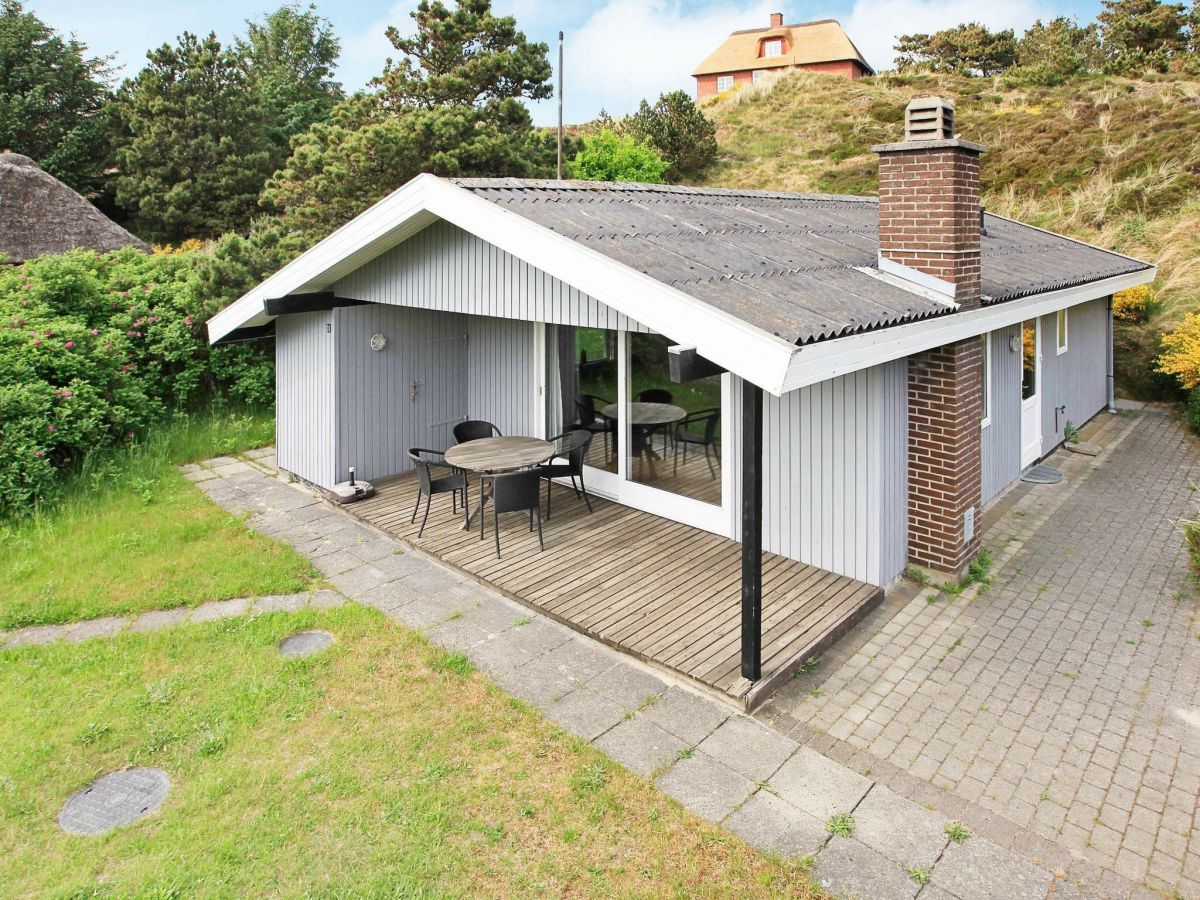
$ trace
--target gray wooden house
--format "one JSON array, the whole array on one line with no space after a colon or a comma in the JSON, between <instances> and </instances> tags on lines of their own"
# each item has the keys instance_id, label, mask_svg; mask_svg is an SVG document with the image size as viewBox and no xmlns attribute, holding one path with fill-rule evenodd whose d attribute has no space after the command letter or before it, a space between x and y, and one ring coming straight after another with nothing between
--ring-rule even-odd
<instances>
[{"instance_id":1,"label":"gray wooden house","mask_svg":"<svg viewBox=\"0 0 1200 900\"><path fill-rule=\"evenodd\" d=\"M611 404L612 446L594 440L587 459L588 487L609 502L593 517L566 500L540 554L535 543L497 562L444 511L443 527L424 546L465 570L611 644L749 703L858 618L912 564L960 573L978 549L977 517L989 501L1063 440L1067 423L1082 424L1112 403L1111 294L1155 277L1143 262L981 211L978 182L979 146L953 136L951 105L935 101L910 105L905 141L881 147L880 198L626 184L417 177L309 250L209 321L214 343L274 332L277 352L278 464L317 487L344 481L349 467L381 485L381 496L354 509L366 519L413 541L409 447L450 447L452 425L467 418L492 421L506 434L551 436L579 419L582 394ZM634 454L632 404L645 391L667 391L682 410L717 411L712 444L681 459L669 427L651 436L657 467Z\"/></svg>"}]
</instances>

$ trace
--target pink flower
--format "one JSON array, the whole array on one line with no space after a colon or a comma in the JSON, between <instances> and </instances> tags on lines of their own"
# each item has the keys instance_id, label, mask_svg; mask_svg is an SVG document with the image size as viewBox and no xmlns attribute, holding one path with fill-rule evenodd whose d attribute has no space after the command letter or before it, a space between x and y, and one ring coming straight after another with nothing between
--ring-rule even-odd
<instances>
[{"instance_id":1,"label":"pink flower","mask_svg":"<svg viewBox=\"0 0 1200 900\"><path fill-rule=\"evenodd\" d=\"M75 345L73 341L68 340L64 345L66 349L73 349Z\"/></svg>"},{"instance_id":2,"label":"pink flower","mask_svg":"<svg viewBox=\"0 0 1200 900\"><path fill-rule=\"evenodd\" d=\"M35 346L40 346L42 340L38 339L34 339L32 343Z\"/></svg>"},{"instance_id":3,"label":"pink flower","mask_svg":"<svg viewBox=\"0 0 1200 900\"><path fill-rule=\"evenodd\" d=\"M100 332L99 331L98 329L93 328L90 332L92 336L98 336Z\"/></svg>"},{"instance_id":4,"label":"pink flower","mask_svg":"<svg viewBox=\"0 0 1200 900\"><path fill-rule=\"evenodd\" d=\"M43 455L42 451L39 450L34 452L34 456L40 459Z\"/></svg>"},{"instance_id":5,"label":"pink flower","mask_svg":"<svg viewBox=\"0 0 1200 900\"><path fill-rule=\"evenodd\" d=\"M193 323L193 317L190 315L186 315L183 323L187 326L191 326Z\"/></svg>"},{"instance_id":6,"label":"pink flower","mask_svg":"<svg viewBox=\"0 0 1200 900\"><path fill-rule=\"evenodd\" d=\"M56 431L56 427L53 423L48 425L48 430L52 432Z\"/></svg>"}]
</instances>

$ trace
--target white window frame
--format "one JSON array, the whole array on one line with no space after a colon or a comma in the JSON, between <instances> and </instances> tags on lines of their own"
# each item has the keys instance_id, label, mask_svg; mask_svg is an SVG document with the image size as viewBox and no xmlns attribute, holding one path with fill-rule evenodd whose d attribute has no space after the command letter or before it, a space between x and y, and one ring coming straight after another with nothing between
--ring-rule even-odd
<instances>
[{"instance_id":1,"label":"white window frame","mask_svg":"<svg viewBox=\"0 0 1200 900\"><path fill-rule=\"evenodd\" d=\"M762 58L774 58L783 56L783 42L782 38L764 40L762 46ZM772 48L777 48L777 52L770 52Z\"/></svg>"},{"instance_id":2,"label":"white window frame","mask_svg":"<svg viewBox=\"0 0 1200 900\"><path fill-rule=\"evenodd\" d=\"M1069 308L1064 308L1057 311L1056 316L1056 347L1057 355L1061 355L1069 350Z\"/></svg>"},{"instance_id":3,"label":"white window frame","mask_svg":"<svg viewBox=\"0 0 1200 900\"><path fill-rule=\"evenodd\" d=\"M762 78L766 76L766 71L761 69L757 69L752 71L752 83L758 83Z\"/></svg>"},{"instance_id":4,"label":"white window frame","mask_svg":"<svg viewBox=\"0 0 1200 900\"><path fill-rule=\"evenodd\" d=\"M724 93L724 92L732 89L735 83L735 79L733 75L718 75L716 81L716 89L717 93Z\"/></svg>"},{"instance_id":5,"label":"white window frame","mask_svg":"<svg viewBox=\"0 0 1200 900\"><path fill-rule=\"evenodd\" d=\"M992 401L991 381L992 367L992 351L991 332L980 335L983 347L982 357L983 365L982 389L983 415L980 421L981 430L988 427L991 423Z\"/></svg>"}]
</instances>

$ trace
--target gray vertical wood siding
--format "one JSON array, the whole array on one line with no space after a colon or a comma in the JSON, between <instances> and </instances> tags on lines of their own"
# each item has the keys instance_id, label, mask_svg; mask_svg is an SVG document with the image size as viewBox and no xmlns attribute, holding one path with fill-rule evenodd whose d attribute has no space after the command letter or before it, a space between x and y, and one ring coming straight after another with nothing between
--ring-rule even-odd
<instances>
[{"instance_id":1,"label":"gray vertical wood siding","mask_svg":"<svg viewBox=\"0 0 1200 900\"><path fill-rule=\"evenodd\" d=\"M989 339L991 350L989 375L990 387L990 423L981 431L982 502L987 503L1020 475L1022 356L1020 350L1012 351L1009 340L1020 337L1022 327L1018 324L992 332Z\"/></svg>"},{"instance_id":2,"label":"gray vertical wood siding","mask_svg":"<svg viewBox=\"0 0 1200 900\"><path fill-rule=\"evenodd\" d=\"M903 571L907 552L907 420L906 361L898 360L790 392L781 398L765 397L764 522L764 549L874 584L888 584Z\"/></svg>"},{"instance_id":3,"label":"gray vertical wood siding","mask_svg":"<svg viewBox=\"0 0 1200 900\"><path fill-rule=\"evenodd\" d=\"M334 431L334 454L336 481L345 480L347 467L354 464L359 478L369 480L409 470L408 449L418 447L440 450L448 446L451 426L468 415L466 317L415 309L374 305L334 310L336 423ZM387 346L381 351L370 350L369 341L377 333L387 337Z\"/></svg>"},{"instance_id":4,"label":"gray vertical wood siding","mask_svg":"<svg viewBox=\"0 0 1200 900\"><path fill-rule=\"evenodd\" d=\"M334 392L334 336L325 329L331 322L330 312L315 312L280 317L276 326L276 382L277 454L280 467L310 482L323 486L334 484L333 427Z\"/></svg>"},{"instance_id":5,"label":"gray vertical wood siding","mask_svg":"<svg viewBox=\"0 0 1200 900\"><path fill-rule=\"evenodd\" d=\"M336 283L333 289L337 296L383 304L407 306L501 318L638 331L650 330L572 287L448 222L438 221Z\"/></svg>"},{"instance_id":6,"label":"gray vertical wood siding","mask_svg":"<svg viewBox=\"0 0 1200 900\"><path fill-rule=\"evenodd\" d=\"M545 326L527 321L471 316L466 318L468 335L467 390L467 409L470 417L492 422L505 434L537 434L540 409L535 395L535 329Z\"/></svg>"},{"instance_id":7,"label":"gray vertical wood siding","mask_svg":"<svg viewBox=\"0 0 1200 900\"><path fill-rule=\"evenodd\" d=\"M1063 441L1065 424L1069 421L1079 427L1106 406L1107 341L1107 299L1099 299L1071 307L1068 313L1068 349L1061 355L1057 353L1056 334L1056 315L1044 316L1041 321L1043 346L1042 355L1042 454L1048 453ZM1055 408L1064 406L1065 410L1055 416Z\"/></svg>"}]
</instances>

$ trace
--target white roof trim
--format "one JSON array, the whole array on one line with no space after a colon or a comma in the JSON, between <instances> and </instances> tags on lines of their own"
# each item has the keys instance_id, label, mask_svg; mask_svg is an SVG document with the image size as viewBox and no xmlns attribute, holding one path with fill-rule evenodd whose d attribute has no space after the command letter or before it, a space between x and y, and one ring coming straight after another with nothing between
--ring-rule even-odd
<instances>
[{"instance_id":1,"label":"white roof trim","mask_svg":"<svg viewBox=\"0 0 1200 900\"><path fill-rule=\"evenodd\" d=\"M1150 268L1093 282L933 318L811 344L797 350L781 389L786 392L865 368L908 356L935 347L959 341L1085 302L1110 295L1114 292L1154 281L1156 269Z\"/></svg>"},{"instance_id":2,"label":"white roof trim","mask_svg":"<svg viewBox=\"0 0 1200 900\"><path fill-rule=\"evenodd\" d=\"M422 174L342 227L212 318L207 325L213 343L236 329L270 322L263 310L264 299L329 288L339 278L396 245L437 217L456 225L596 299L615 310L678 342L695 346L702 356L776 394L796 347L784 339L764 331L481 197L436 176Z\"/></svg>"}]
</instances>

